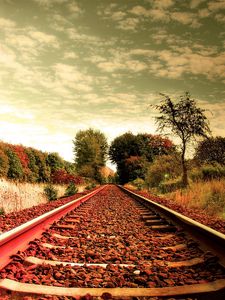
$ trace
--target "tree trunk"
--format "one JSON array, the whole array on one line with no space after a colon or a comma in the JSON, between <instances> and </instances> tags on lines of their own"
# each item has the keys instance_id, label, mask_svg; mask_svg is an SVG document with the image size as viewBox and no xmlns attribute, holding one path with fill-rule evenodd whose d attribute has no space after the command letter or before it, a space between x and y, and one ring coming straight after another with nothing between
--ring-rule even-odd
<instances>
[{"instance_id":1,"label":"tree trunk","mask_svg":"<svg viewBox=\"0 0 225 300\"><path fill-rule=\"evenodd\" d=\"M183 187L187 187L189 183L188 182L187 169L185 160L183 161L182 162L182 167L183 171L182 178L182 183Z\"/></svg>"},{"instance_id":2,"label":"tree trunk","mask_svg":"<svg viewBox=\"0 0 225 300\"><path fill-rule=\"evenodd\" d=\"M185 142L183 142L183 146L181 158L182 168L183 173L182 176L182 184L185 189L187 187L189 183L188 181L187 168L185 158L185 154L186 146Z\"/></svg>"}]
</instances>

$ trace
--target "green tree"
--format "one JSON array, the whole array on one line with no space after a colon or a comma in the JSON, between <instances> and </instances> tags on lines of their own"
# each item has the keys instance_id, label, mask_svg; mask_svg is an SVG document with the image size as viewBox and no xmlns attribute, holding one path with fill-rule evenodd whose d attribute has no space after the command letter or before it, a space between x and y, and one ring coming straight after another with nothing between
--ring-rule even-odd
<instances>
[{"instance_id":1,"label":"green tree","mask_svg":"<svg viewBox=\"0 0 225 300\"><path fill-rule=\"evenodd\" d=\"M199 142L196 149L195 155L195 159L201 163L212 164L217 163L223 165L225 165L225 138L223 137L218 136L216 137L211 137Z\"/></svg>"},{"instance_id":2,"label":"green tree","mask_svg":"<svg viewBox=\"0 0 225 300\"><path fill-rule=\"evenodd\" d=\"M140 134L135 135L130 132L128 132L114 139L111 144L109 151L109 156L111 161L117 165L117 170L119 178L119 182L123 184L127 182L135 180L137 178L144 178L145 174L148 164L154 161L155 157L164 154L168 154L175 150L173 143L169 139L161 137L160 135Z\"/></svg>"},{"instance_id":3,"label":"green tree","mask_svg":"<svg viewBox=\"0 0 225 300\"><path fill-rule=\"evenodd\" d=\"M85 176L84 172L85 168L89 170L89 173L93 173L94 179L99 180L100 168L105 165L107 156L108 146L107 141L105 135L98 130L94 130L90 128L91 129L85 130L80 130L76 135L73 141L74 145L75 161L76 168L79 174L82 173L82 176ZM91 168L92 172L90 172Z\"/></svg>"},{"instance_id":4,"label":"green tree","mask_svg":"<svg viewBox=\"0 0 225 300\"><path fill-rule=\"evenodd\" d=\"M8 157L2 149L0 149L0 176L6 176L8 172L9 166L9 161Z\"/></svg>"},{"instance_id":5,"label":"green tree","mask_svg":"<svg viewBox=\"0 0 225 300\"><path fill-rule=\"evenodd\" d=\"M7 177L11 179L15 179L22 180L24 174L22 166L19 158L15 152L9 148L6 151L6 153L8 157L9 163L9 167L7 175Z\"/></svg>"},{"instance_id":6,"label":"green tree","mask_svg":"<svg viewBox=\"0 0 225 300\"><path fill-rule=\"evenodd\" d=\"M64 164L63 159L58 155L60 154L53 152L55 153L49 153L47 156L46 161L46 165L50 167L51 171L51 173L57 170L62 169L64 168Z\"/></svg>"},{"instance_id":7,"label":"green tree","mask_svg":"<svg viewBox=\"0 0 225 300\"><path fill-rule=\"evenodd\" d=\"M36 159L34 154L34 150L31 148L26 148L25 151L29 159L29 163L28 166L31 172L31 173L28 179L31 182L37 182L39 177L39 170Z\"/></svg>"},{"instance_id":8,"label":"green tree","mask_svg":"<svg viewBox=\"0 0 225 300\"><path fill-rule=\"evenodd\" d=\"M179 101L175 103L169 96L162 94L163 98L160 104L154 106L160 115L156 117L156 122L158 125L158 130L162 132L166 131L175 136L179 138L181 142L181 152L182 178L182 183L185 188L188 184L188 174L185 155L187 150L188 145L198 137L206 137L210 132L209 124L207 119L204 113L205 110L197 107L195 100L191 99L189 93L184 94L186 95L181 96Z\"/></svg>"},{"instance_id":9,"label":"green tree","mask_svg":"<svg viewBox=\"0 0 225 300\"><path fill-rule=\"evenodd\" d=\"M35 157L36 163L38 167L38 182L48 182L50 181L50 177L51 171L49 166L47 166L46 162L48 155L48 154L35 149L32 149L33 153Z\"/></svg>"}]
</instances>

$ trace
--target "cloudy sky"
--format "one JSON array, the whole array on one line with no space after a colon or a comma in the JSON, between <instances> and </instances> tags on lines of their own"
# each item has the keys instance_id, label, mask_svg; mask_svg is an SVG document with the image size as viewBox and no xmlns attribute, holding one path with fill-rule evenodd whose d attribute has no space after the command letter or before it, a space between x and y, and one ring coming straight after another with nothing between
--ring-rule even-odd
<instances>
[{"instance_id":1,"label":"cloudy sky","mask_svg":"<svg viewBox=\"0 0 225 300\"><path fill-rule=\"evenodd\" d=\"M155 113L149 108L149 104L156 104L160 99L159 93L165 93L175 98L188 90L199 105L212 111L208 115L214 135L225 135L224 117L225 111L225 0L67 0L0 0L0 139L13 143L19 143L47 151L55 151L68 160L73 160L72 140L79 129L97 128L104 132L110 141L126 131L155 133L154 117Z\"/></svg>"}]
</instances>

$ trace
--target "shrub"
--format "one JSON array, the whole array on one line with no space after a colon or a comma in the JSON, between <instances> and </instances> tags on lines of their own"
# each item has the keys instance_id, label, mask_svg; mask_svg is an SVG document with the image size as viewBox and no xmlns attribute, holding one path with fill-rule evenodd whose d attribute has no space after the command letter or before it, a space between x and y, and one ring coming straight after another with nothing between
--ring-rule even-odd
<instances>
[{"instance_id":1,"label":"shrub","mask_svg":"<svg viewBox=\"0 0 225 300\"><path fill-rule=\"evenodd\" d=\"M69 184L71 182L78 185L82 183L83 181L83 180L80 176L74 175L69 173L63 169L59 169L54 171L51 176L51 180L53 183L60 184Z\"/></svg>"},{"instance_id":2,"label":"shrub","mask_svg":"<svg viewBox=\"0 0 225 300\"><path fill-rule=\"evenodd\" d=\"M197 170L197 168L193 168L190 172L190 174L189 174L192 181L196 182L197 181L201 181L203 178L202 170L198 168Z\"/></svg>"},{"instance_id":3,"label":"shrub","mask_svg":"<svg viewBox=\"0 0 225 300\"><path fill-rule=\"evenodd\" d=\"M181 170L179 160L179 156L175 153L176 154L158 156L154 161L149 167L146 174L145 179L146 185L147 183L148 188L157 187L164 181L169 179L171 178L175 178L181 174Z\"/></svg>"},{"instance_id":4,"label":"shrub","mask_svg":"<svg viewBox=\"0 0 225 300\"><path fill-rule=\"evenodd\" d=\"M74 182L70 182L70 183L66 189L65 194L66 198L67 196L71 196L77 193L78 192L78 188L75 186Z\"/></svg>"},{"instance_id":5,"label":"shrub","mask_svg":"<svg viewBox=\"0 0 225 300\"><path fill-rule=\"evenodd\" d=\"M202 176L203 180L207 180L218 179L224 177L225 177L225 167L222 166L218 164L214 164L216 165L207 165L203 166L201 170L202 174Z\"/></svg>"},{"instance_id":6,"label":"shrub","mask_svg":"<svg viewBox=\"0 0 225 300\"><path fill-rule=\"evenodd\" d=\"M55 189L53 185L49 184L44 188L44 192L47 197L49 201L55 200L57 199L57 195L58 193L57 189Z\"/></svg>"},{"instance_id":7,"label":"shrub","mask_svg":"<svg viewBox=\"0 0 225 300\"><path fill-rule=\"evenodd\" d=\"M181 178L179 178L165 182L161 182L159 186L159 189L161 193L169 193L174 191L178 189L180 189L184 187L182 182Z\"/></svg>"},{"instance_id":8,"label":"shrub","mask_svg":"<svg viewBox=\"0 0 225 300\"><path fill-rule=\"evenodd\" d=\"M225 204L225 200L224 189L221 189L221 188L220 184L215 184L210 186L212 187L208 193L205 193L205 202L203 206L204 210L205 209L212 214L218 214L223 212L224 210Z\"/></svg>"},{"instance_id":9,"label":"shrub","mask_svg":"<svg viewBox=\"0 0 225 300\"><path fill-rule=\"evenodd\" d=\"M4 208L0 207L0 215L5 215L5 213Z\"/></svg>"},{"instance_id":10,"label":"shrub","mask_svg":"<svg viewBox=\"0 0 225 300\"><path fill-rule=\"evenodd\" d=\"M136 179L132 181L132 184L139 190L143 189L145 185L145 181L144 180L140 178L136 178Z\"/></svg>"},{"instance_id":11,"label":"shrub","mask_svg":"<svg viewBox=\"0 0 225 300\"><path fill-rule=\"evenodd\" d=\"M96 187L96 184L95 183L91 183L85 187L86 190L90 190Z\"/></svg>"}]
</instances>

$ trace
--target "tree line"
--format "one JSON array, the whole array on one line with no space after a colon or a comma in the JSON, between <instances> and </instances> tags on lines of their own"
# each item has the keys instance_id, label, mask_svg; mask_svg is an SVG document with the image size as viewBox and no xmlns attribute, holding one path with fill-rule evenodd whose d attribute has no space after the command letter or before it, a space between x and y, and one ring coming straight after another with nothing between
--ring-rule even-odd
<instances>
[{"instance_id":1,"label":"tree line","mask_svg":"<svg viewBox=\"0 0 225 300\"><path fill-rule=\"evenodd\" d=\"M60 157L58 153L49 153L38 150L31 147L27 147L20 145L15 145L7 143L0 141L0 176L3 177L14 180L18 180L22 182L26 182L37 183L44 182L59 183L67 184L71 182L78 184L82 182L82 178L77 175L74 164L64 160Z\"/></svg>"},{"instance_id":2,"label":"tree line","mask_svg":"<svg viewBox=\"0 0 225 300\"><path fill-rule=\"evenodd\" d=\"M196 179L204 179L225 176L225 137L212 137L208 120L205 114L205 110L198 107L195 101L186 93L177 101L172 100L169 96L163 95L160 103L151 107L158 112L155 120L158 125L158 134L141 133L137 134L127 132L115 138L109 145L105 136L100 130L89 129L78 131L73 141L74 163L65 161L56 153L48 153L32 148L0 142L0 175L12 179L31 182L47 182L67 184L71 182L78 184L87 178L99 183L107 181L116 181L122 184L135 181L140 182L145 182L151 187L167 184L172 181L171 187L174 183L183 187L187 186L190 175ZM108 159L118 167L115 177L106 178L102 171ZM175 145L169 137L173 136L180 140L179 145ZM192 159L187 159L186 154L192 145ZM188 174L191 168L192 173Z\"/></svg>"},{"instance_id":3,"label":"tree line","mask_svg":"<svg viewBox=\"0 0 225 300\"><path fill-rule=\"evenodd\" d=\"M178 101L172 100L169 96L161 94L162 98L160 103L151 108L157 110L158 114L155 119L160 134L155 135L146 133L140 133L136 135L130 132L127 132L115 138L109 146L104 134L97 130L90 129L78 132L74 141L75 163L78 173L83 176L90 176L97 180L101 179L100 169L105 163L107 156L117 167L117 181L122 184L137 180L146 182L151 187L157 186L163 183L176 179L175 183L181 187L186 187L189 183L189 169L193 171L192 178L201 179L207 179L211 177L218 177L225 176L225 138L221 137L212 137L209 123L204 110L198 107L196 102L188 93L184 93ZM179 145L175 145L168 136L176 137L180 141ZM191 146L192 159L187 159L187 153ZM163 133L168 135L159 135Z\"/></svg>"}]
</instances>

